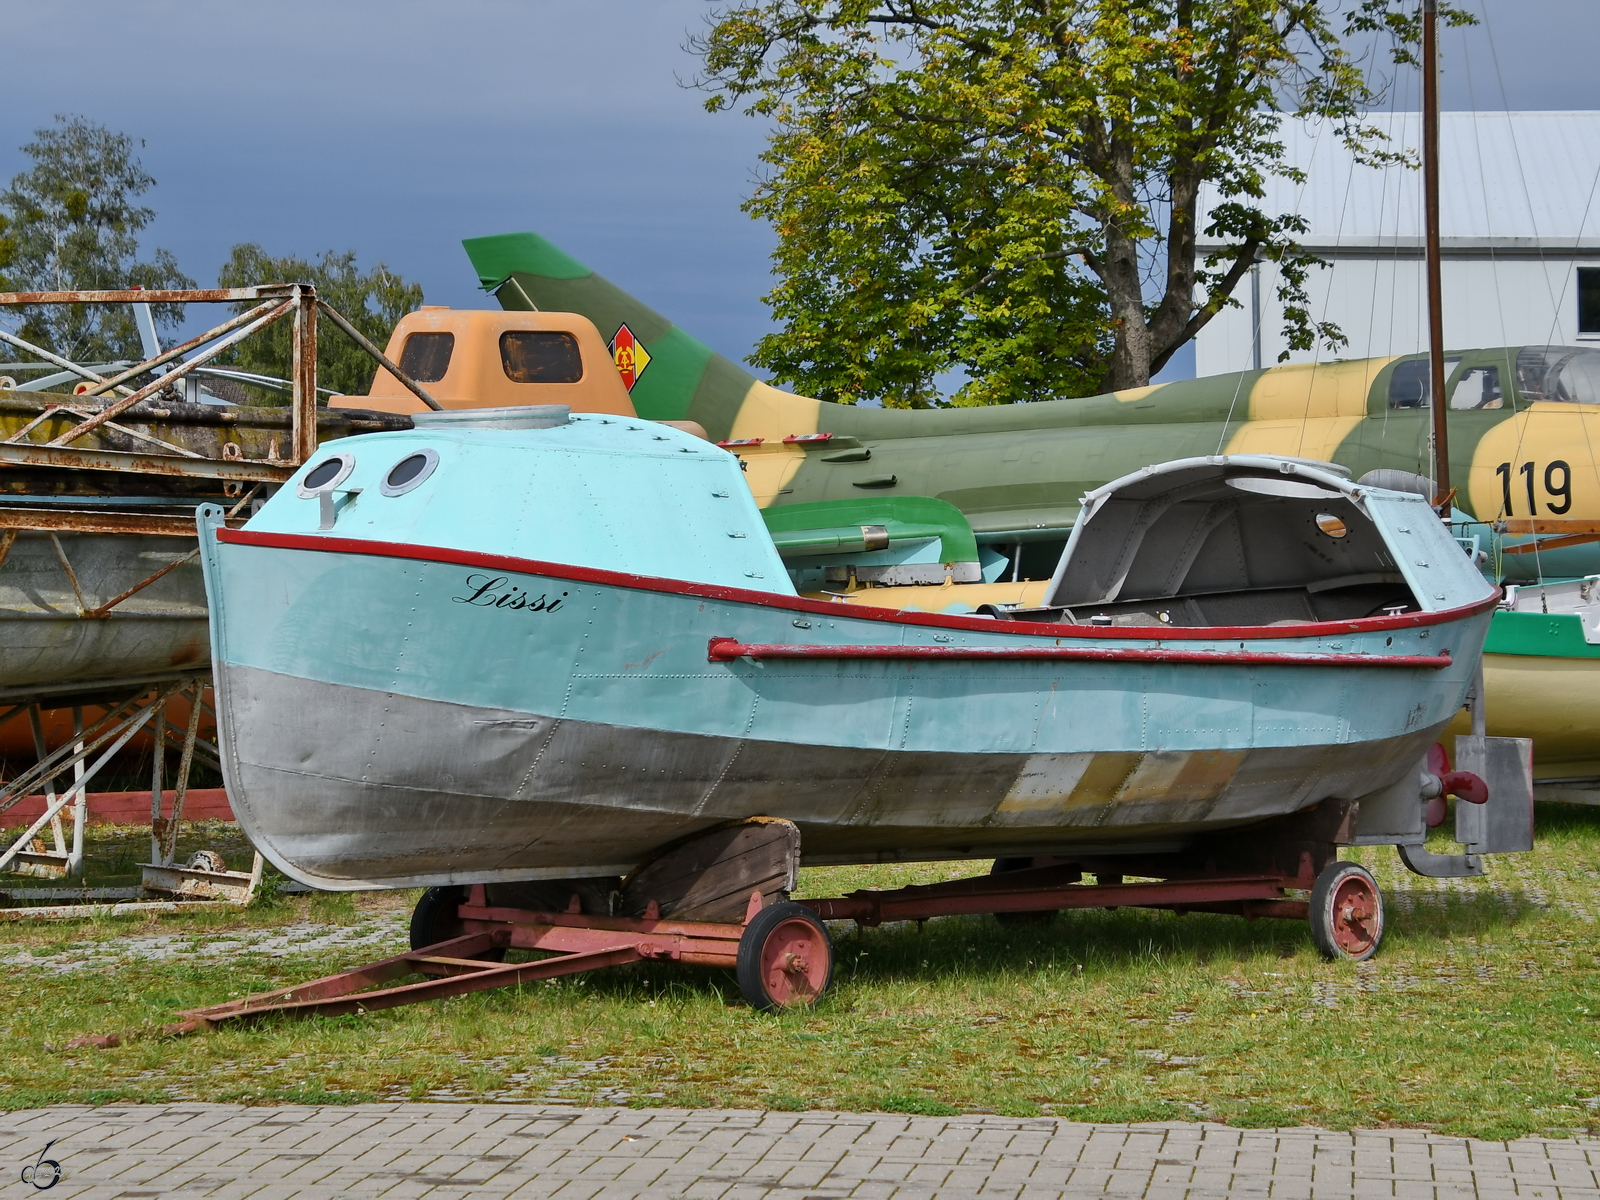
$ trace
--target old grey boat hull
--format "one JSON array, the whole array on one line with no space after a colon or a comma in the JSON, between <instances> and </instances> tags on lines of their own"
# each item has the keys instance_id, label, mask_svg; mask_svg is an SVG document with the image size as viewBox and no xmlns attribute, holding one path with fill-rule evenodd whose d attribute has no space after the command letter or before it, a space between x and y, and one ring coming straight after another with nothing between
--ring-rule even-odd
<instances>
[{"instance_id":1,"label":"old grey boat hull","mask_svg":"<svg viewBox=\"0 0 1600 1200\"><path fill-rule=\"evenodd\" d=\"M192 539L171 536L19 531L0 565L0 700L81 694L105 687L114 689L182 672L207 669L210 657L208 615L202 574ZM167 573L103 612L96 610L169 566Z\"/></svg>"},{"instance_id":2,"label":"old grey boat hull","mask_svg":"<svg viewBox=\"0 0 1600 1200\"><path fill-rule=\"evenodd\" d=\"M256 845L285 873L323 889L623 874L665 842L732 818L773 815L799 824L807 862L961 858L1074 849L1172 850L1199 834L1298 811L1327 797L1360 797L1401 780L1461 705L1494 603L1354 622L1222 630L1093 629L846 609L799 598L436 548L211 527L203 531L225 773L235 814ZM818 654L764 659L757 650L787 644ZM718 660L713 639L758 649ZM1018 657L1065 646L1080 658Z\"/></svg>"},{"instance_id":3,"label":"old grey boat hull","mask_svg":"<svg viewBox=\"0 0 1600 1200\"><path fill-rule=\"evenodd\" d=\"M1246 749L972 753L834 746L648 729L354 688L244 667L229 667L220 676L229 791L235 814L254 842L286 873L319 887L411 886L626 874L666 842L731 819L776 814L799 824L807 864L958 859L1093 851L1104 854L1178 851L1197 835L1301 810L1327 797L1360 797L1412 772L1441 725L1370 741ZM325 727L331 712L351 736L330 740ZM383 779L369 770L381 756Z\"/></svg>"}]
</instances>

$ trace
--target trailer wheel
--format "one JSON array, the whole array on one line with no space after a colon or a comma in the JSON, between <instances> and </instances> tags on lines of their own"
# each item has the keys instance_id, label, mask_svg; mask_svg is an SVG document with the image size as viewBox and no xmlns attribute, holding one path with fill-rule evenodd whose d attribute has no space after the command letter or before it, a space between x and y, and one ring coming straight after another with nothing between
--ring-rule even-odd
<instances>
[{"instance_id":1,"label":"trailer wheel","mask_svg":"<svg viewBox=\"0 0 1600 1200\"><path fill-rule=\"evenodd\" d=\"M764 908L746 925L738 946L735 974L742 994L750 1005L760 1011L776 1011L784 1008L813 1005L830 985L833 962L831 942L825 926L810 908L787 900Z\"/></svg>"},{"instance_id":2,"label":"trailer wheel","mask_svg":"<svg viewBox=\"0 0 1600 1200\"><path fill-rule=\"evenodd\" d=\"M1322 955L1331 960L1365 961L1376 953L1384 932L1384 912L1381 894L1373 876L1358 864L1342 861L1329 864L1317 876L1310 898L1310 923L1313 940Z\"/></svg>"},{"instance_id":3,"label":"trailer wheel","mask_svg":"<svg viewBox=\"0 0 1600 1200\"><path fill-rule=\"evenodd\" d=\"M414 908L409 927L410 948L414 951L465 935L465 930L457 912L458 906L467 900L467 889L459 885L427 888ZM503 961L507 950L503 948L492 948L478 953L475 957L484 961Z\"/></svg>"},{"instance_id":4,"label":"trailer wheel","mask_svg":"<svg viewBox=\"0 0 1600 1200\"><path fill-rule=\"evenodd\" d=\"M999 923L1007 925L1041 925L1050 923L1057 916L1057 910L997 912L993 914ZM1037 860L1031 857L1002 857L995 859L988 874L995 876L1032 868Z\"/></svg>"}]
</instances>

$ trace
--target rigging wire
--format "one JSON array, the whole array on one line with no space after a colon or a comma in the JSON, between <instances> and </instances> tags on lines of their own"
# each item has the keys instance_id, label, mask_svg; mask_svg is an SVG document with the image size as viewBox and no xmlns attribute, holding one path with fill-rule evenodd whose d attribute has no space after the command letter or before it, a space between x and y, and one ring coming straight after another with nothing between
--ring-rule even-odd
<instances>
[{"instance_id":1,"label":"rigging wire","mask_svg":"<svg viewBox=\"0 0 1600 1200\"><path fill-rule=\"evenodd\" d=\"M1325 344L1320 337L1313 343L1311 369L1308 377L1296 456L1303 456L1305 438L1311 418L1310 413ZM1355 153L1349 153L1349 169L1334 236L1334 247L1340 246L1346 219L1349 213L1350 201L1358 163ZM1328 274L1323 299L1321 323L1326 323L1333 296L1333 284L1332 273L1337 270L1337 259L1335 264L1327 268Z\"/></svg>"},{"instance_id":2,"label":"rigging wire","mask_svg":"<svg viewBox=\"0 0 1600 1200\"><path fill-rule=\"evenodd\" d=\"M1251 372L1247 370L1239 373L1234 393L1222 426L1216 453L1222 455L1237 403L1242 391L1245 375ZM1265 318L1265 303L1257 303L1248 326L1251 331L1250 346L1260 345ZM1315 161L1317 149L1326 130L1326 122L1311 123L1312 137L1310 160ZM1306 171L1307 178L1299 181L1293 211L1298 212L1302 210L1305 193L1310 183L1310 172ZM1252 269L1257 273L1254 282L1258 297L1263 296L1265 290L1263 284L1260 265L1255 265ZM1300 127L1305 128L1308 123L1302 122Z\"/></svg>"},{"instance_id":3,"label":"rigging wire","mask_svg":"<svg viewBox=\"0 0 1600 1200\"><path fill-rule=\"evenodd\" d=\"M1505 116L1518 175L1538 256L1539 266L1551 307L1551 326L1545 344L1553 344L1560 321L1560 305L1565 297L1565 283L1559 300L1551 286L1549 269L1538 227L1538 217L1533 202L1527 174L1511 117L1511 111L1491 24L1486 5L1483 20L1503 112ZM1516 427L1515 460L1522 460L1527 423L1514 416ZM1578 417L1591 463L1595 462L1594 449L1588 424L1580 410ZM1542 579L1545 574L1538 538L1535 534L1532 550L1536 575ZM1584 222L1580 223L1578 234L1579 239L1588 213L1586 205ZM1536 509L1528 514L1531 520L1538 516ZM1593 201L1594 192L1592 187L1589 202Z\"/></svg>"}]
</instances>

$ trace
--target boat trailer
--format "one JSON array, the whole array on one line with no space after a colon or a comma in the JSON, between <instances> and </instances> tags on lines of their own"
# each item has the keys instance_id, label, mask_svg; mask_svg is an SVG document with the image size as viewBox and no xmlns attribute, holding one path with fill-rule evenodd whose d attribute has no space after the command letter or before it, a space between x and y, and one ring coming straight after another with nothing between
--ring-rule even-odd
<instances>
[{"instance_id":1,"label":"boat trailer","mask_svg":"<svg viewBox=\"0 0 1600 1200\"><path fill-rule=\"evenodd\" d=\"M1384 931L1383 903L1376 883L1364 867L1336 860L1336 847L1354 825L1355 805L1331 801L1289 823L1216 837L1184 854L1074 860L998 858L989 874L892 890L863 890L832 898L791 899L799 862L799 830L790 822L762 817L713 829L671 848L623 880L571 880L427 889L411 920L411 951L298 985L181 1012L162 1034L185 1034L273 1016L337 1015L370 1011L643 961L666 961L733 969L744 1000L763 1012L812 1005L827 991L834 964L827 921L850 920L865 927L951 915L994 914L1005 922L1041 921L1069 909L1147 908L1309 921L1316 946L1329 959L1364 960L1376 952ZM79 1045L115 1046L120 1036L80 1038ZM513 949L545 955L532 961L504 962Z\"/></svg>"}]
</instances>

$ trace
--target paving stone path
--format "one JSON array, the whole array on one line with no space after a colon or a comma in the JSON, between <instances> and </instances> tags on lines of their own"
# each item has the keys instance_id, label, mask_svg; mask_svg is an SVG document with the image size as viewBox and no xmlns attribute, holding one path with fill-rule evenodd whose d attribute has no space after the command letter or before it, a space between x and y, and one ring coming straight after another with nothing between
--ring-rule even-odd
<instances>
[{"instance_id":1,"label":"paving stone path","mask_svg":"<svg viewBox=\"0 0 1600 1200\"><path fill-rule=\"evenodd\" d=\"M1472 1198L1502 1197L1600 1200L1600 1139L1479 1141L1416 1131L1242 1130L1203 1124L1097 1125L991 1116L927 1117L881 1114L414 1104L265 1108L187 1103L158 1106L59 1106L0 1114L1 1195L32 1195L52 1177L49 1166L36 1168L32 1189L18 1175L46 1147L63 1172L49 1200L206 1197L218 1200L292 1200L550 1197L560 1200L692 1200L915 1200L966 1197L1036 1200L1059 1197L1159 1198L1260 1197L1312 1200L1325 1197Z\"/></svg>"}]
</instances>

